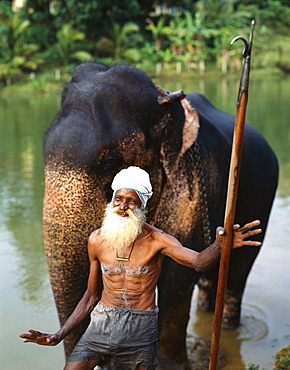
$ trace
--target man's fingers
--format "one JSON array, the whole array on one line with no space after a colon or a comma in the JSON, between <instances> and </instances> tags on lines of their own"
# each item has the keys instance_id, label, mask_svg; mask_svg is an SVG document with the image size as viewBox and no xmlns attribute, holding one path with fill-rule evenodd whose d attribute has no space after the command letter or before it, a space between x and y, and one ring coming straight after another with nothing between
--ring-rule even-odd
<instances>
[{"instance_id":1,"label":"man's fingers","mask_svg":"<svg viewBox=\"0 0 290 370\"><path fill-rule=\"evenodd\" d=\"M31 329L27 331L31 334L20 334L19 337L22 338L23 338L23 342L28 343L26 342L31 342L39 344L45 344L50 345L53 341L53 339L49 337L49 335L40 332L32 329Z\"/></svg>"},{"instance_id":2,"label":"man's fingers","mask_svg":"<svg viewBox=\"0 0 290 370\"><path fill-rule=\"evenodd\" d=\"M245 233L244 235L246 235L246 237L250 237L254 235L260 234L262 231L262 229L253 229L255 230L250 230Z\"/></svg>"},{"instance_id":3,"label":"man's fingers","mask_svg":"<svg viewBox=\"0 0 290 370\"><path fill-rule=\"evenodd\" d=\"M233 230L236 231L246 234L247 234L247 237L261 233L263 231L260 229L254 229L261 224L259 220L255 220L242 226L241 228L239 224L234 224L233 226ZM250 230L253 229L255 230ZM253 231L253 235L252 233Z\"/></svg>"},{"instance_id":4,"label":"man's fingers","mask_svg":"<svg viewBox=\"0 0 290 370\"><path fill-rule=\"evenodd\" d=\"M261 246L262 244L261 242L255 241L244 241L244 245L251 246Z\"/></svg>"},{"instance_id":5,"label":"man's fingers","mask_svg":"<svg viewBox=\"0 0 290 370\"><path fill-rule=\"evenodd\" d=\"M239 230L243 232L256 227L260 225L260 220L257 220L253 221L244 225L244 226L239 229Z\"/></svg>"},{"instance_id":6,"label":"man's fingers","mask_svg":"<svg viewBox=\"0 0 290 370\"><path fill-rule=\"evenodd\" d=\"M43 335L43 333L41 333L38 331L31 329L27 331L34 335L38 336L39 335Z\"/></svg>"},{"instance_id":7,"label":"man's fingers","mask_svg":"<svg viewBox=\"0 0 290 370\"><path fill-rule=\"evenodd\" d=\"M29 339L34 336L31 334L20 334L19 337L22 338Z\"/></svg>"}]
</instances>

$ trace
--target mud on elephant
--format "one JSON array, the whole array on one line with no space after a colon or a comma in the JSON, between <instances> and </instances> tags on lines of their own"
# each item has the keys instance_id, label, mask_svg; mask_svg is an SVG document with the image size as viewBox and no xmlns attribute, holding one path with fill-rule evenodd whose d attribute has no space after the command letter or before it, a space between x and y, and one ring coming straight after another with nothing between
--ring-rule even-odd
<instances>
[{"instance_id":1,"label":"mud on elephant","mask_svg":"<svg viewBox=\"0 0 290 370\"><path fill-rule=\"evenodd\" d=\"M185 100L182 92L170 93L156 87L148 76L139 70L128 66L117 66L110 68L96 64L91 63L78 66L74 72L71 82L64 88L61 108L45 137L44 149L45 163L45 192L43 214L45 245L51 281L61 324L66 320L85 291L88 273L87 240L90 233L100 226L104 210L112 195L110 185L113 177L121 169L133 165L141 167L150 173L154 194L148 205L148 222L176 237L186 246L199 251L207 247L214 236L216 227L223 224L223 219L234 121L234 117L217 109L202 95L197 93L187 94ZM195 285L199 282L199 307L205 310L213 310L218 266L203 276L168 259L164 263L158 285L159 327L159 365L161 369L186 368L187 360L185 339L192 293ZM249 220L260 219L263 232L257 239L263 240L277 184L278 168L276 157L265 140L254 128L246 124L236 218L236 222L243 224ZM223 322L224 326L232 328L239 324L241 301L247 277L259 251L258 247L244 247L232 252ZM65 343L66 354L70 353L85 327L81 327L68 337Z\"/></svg>"}]
</instances>

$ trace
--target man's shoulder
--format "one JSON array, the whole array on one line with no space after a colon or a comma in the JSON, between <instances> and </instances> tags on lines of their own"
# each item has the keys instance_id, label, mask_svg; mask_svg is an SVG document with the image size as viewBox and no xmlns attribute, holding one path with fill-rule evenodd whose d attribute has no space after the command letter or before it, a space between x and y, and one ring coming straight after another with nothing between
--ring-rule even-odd
<instances>
[{"instance_id":1,"label":"man's shoulder","mask_svg":"<svg viewBox=\"0 0 290 370\"><path fill-rule=\"evenodd\" d=\"M169 234L168 234L162 230L155 227L151 225L148 225L147 228L148 232L150 235L150 242L163 254L164 247L165 248L172 247L176 248L178 245L178 247L182 246L178 240L173 236Z\"/></svg>"},{"instance_id":2,"label":"man's shoulder","mask_svg":"<svg viewBox=\"0 0 290 370\"><path fill-rule=\"evenodd\" d=\"M156 228L156 227L149 224L145 223L143 227L143 231L145 235L156 241L169 237L170 236L163 231L163 230Z\"/></svg>"},{"instance_id":3,"label":"man's shoulder","mask_svg":"<svg viewBox=\"0 0 290 370\"><path fill-rule=\"evenodd\" d=\"M92 238L99 237L101 233L101 228L95 230L90 234L90 238Z\"/></svg>"},{"instance_id":4,"label":"man's shoulder","mask_svg":"<svg viewBox=\"0 0 290 370\"><path fill-rule=\"evenodd\" d=\"M101 234L101 229L96 229L98 230L94 230L90 235L88 241L89 239L89 244L95 244L100 240Z\"/></svg>"}]
</instances>

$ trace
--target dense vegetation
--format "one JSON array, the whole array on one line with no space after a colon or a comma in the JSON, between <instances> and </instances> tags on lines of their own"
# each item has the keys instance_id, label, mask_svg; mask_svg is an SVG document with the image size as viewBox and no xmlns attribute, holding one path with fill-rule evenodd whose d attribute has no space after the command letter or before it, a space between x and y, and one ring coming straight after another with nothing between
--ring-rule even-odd
<instances>
[{"instance_id":1,"label":"dense vegetation","mask_svg":"<svg viewBox=\"0 0 290 370\"><path fill-rule=\"evenodd\" d=\"M254 45L255 51L253 60L254 68L261 68L277 65L287 68L286 59L290 52L290 8L288 0L182 0L178 1L130 0L122 2L118 0L92 0L85 2L74 0L58 0L54 2L46 0L26 0L25 7L12 12L10 1L0 1L0 80L1 85L7 85L30 78L32 80L41 73L48 78L60 79L78 63L86 61L100 62L110 65L121 62L134 65L151 74L166 73L180 73L203 74L212 69L225 73L240 68L242 44L230 45L231 39L239 34L248 38L251 20L255 19L256 24Z\"/></svg>"}]
</instances>

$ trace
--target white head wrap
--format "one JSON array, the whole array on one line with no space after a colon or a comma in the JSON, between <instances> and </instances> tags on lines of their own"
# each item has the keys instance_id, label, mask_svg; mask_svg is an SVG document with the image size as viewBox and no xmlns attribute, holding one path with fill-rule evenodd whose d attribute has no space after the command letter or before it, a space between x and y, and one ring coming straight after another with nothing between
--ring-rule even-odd
<instances>
[{"instance_id":1,"label":"white head wrap","mask_svg":"<svg viewBox=\"0 0 290 370\"><path fill-rule=\"evenodd\" d=\"M138 195L141 201L143 208L145 208L148 200L153 194L149 174L144 170L138 167L132 166L125 169L121 170L114 178L111 186L114 192L113 197L114 198L117 191L121 189L131 189L135 191Z\"/></svg>"}]
</instances>

